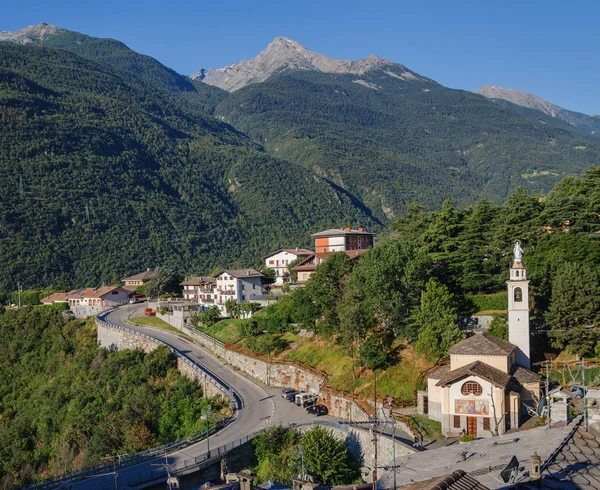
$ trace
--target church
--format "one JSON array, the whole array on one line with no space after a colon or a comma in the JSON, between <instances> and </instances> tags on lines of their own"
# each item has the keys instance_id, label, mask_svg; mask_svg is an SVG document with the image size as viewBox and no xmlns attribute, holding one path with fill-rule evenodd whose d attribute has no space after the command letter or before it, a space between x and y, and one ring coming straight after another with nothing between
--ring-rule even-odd
<instances>
[{"instance_id":1,"label":"church","mask_svg":"<svg viewBox=\"0 0 600 490\"><path fill-rule=\"evenodd\" d=\"M527 412L527 406L533 406L540 398L541 377L530 369L529 285L522 261L522 250L518 241L514 248L514 255L508 282L508 306L509 342L485 333L473 335L450 348L450 363L428 374L428 417L442 423L442 433L447 436L457 436L468 434L474 437L489 437L504 434L507 430L519 428L521 415Z\"/></svg>"}]
</instances>

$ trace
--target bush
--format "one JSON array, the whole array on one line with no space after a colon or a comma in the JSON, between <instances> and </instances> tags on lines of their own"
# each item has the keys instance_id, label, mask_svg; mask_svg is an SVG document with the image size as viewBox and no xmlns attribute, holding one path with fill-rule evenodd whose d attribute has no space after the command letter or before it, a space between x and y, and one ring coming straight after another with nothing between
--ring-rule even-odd
<instances>
[{"instance_id":1,"label":"bush","mask_svg":"<svg viewBox=\"0 0 600 490\"><path fill-rule=\"evenodd\" d=\"M459 440L460 442L464 443L474 441L474 437L472 435L466 434L462 436L461 436Z\"/></svg>"}]
</instances>

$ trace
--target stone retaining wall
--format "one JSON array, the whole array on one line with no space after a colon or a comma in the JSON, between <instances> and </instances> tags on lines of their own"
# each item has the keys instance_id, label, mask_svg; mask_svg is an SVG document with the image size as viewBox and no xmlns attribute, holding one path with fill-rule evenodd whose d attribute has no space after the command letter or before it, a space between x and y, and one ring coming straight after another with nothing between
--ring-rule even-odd
<instances>
[{"instance_id":1,"label":"stone retaining wall","mask_svg":"<svg viewBox=\"0 0 600 490\"><path fill-rule=\"evenodd\" d=\"M110 328L103 324L96 322L98 340L101 346L111 350L127 350L140 349L147 353L152 351L160 345L147 338L116 328ZM223 397L224 393L218 386L208 380L205 375L190 365L182 358L178 356L177 361L178 371L187 377L198 382L202 386L206 396L211 397L219 395Z\"/></svg>"},{"instance_id":2,"label":"stone retaining wall","mask_svg":"<svg viewBox=\"0 0 600 490\"><path fill-rule=\"evenodd\" d=\"M189 336L227 363L262 382L277 387L290 387L319 395L319 402L328 406L331 415L346 420L361 421L368 420L368 415L362 407L353 400L322 385L326 382L326 375L310 368L300 366L292 362L274 361L270 362L267 370L267 361L259 358L254 357L226 348L224 344L187 327L179 327L181 331Z\"/></svg>"}]
</instances>

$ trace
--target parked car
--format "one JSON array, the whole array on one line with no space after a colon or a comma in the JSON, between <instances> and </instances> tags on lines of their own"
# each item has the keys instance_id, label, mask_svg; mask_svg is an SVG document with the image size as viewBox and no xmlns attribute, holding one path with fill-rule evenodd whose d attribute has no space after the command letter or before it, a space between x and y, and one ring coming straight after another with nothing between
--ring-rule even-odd
<instances>
[{"instance_id":1,"label":"parked car","mask_svg":"<svg viewBox=\"0 0 600 490\"><path fill-rule=\"evenodd\" d=\"M291 388L284 388L282 391L282 398L287 399L289 395L294 395L294 396L299 393L299 391Z\"/></svg>"},{"instance_id":2,"label":"parked car","mask_svg":"<svg viewBox=\"0 0 600 490\"><path fill-rule=\"evenodd\" d=\"M317 400L317 396L313 394L307 393L300 393L302 394L297 394L295 398L295 404L299 406L306 407L314 404Z\"/></svg>"},{"instance_id":3,"label":"parked car","mask_svg":"<svg viewBox=\"0 0 600 490\"><path fill-rule=\"evenodd\" d=\"M284 396L285 399L290 402L295 402L295 398L297 394L301 394L303 392L293 391Z\"/></svg>"},{"instance_id":4,"label":"parked car","mask_svg":"<svg viewBox=\"0 0 600 490\"><path fill-rule=\"evenodd\" d=\"M328 413L328 409L326 406L322 405L314 405L307 407L306 410L309 414L313 414L316 416L320 416L327 415Z\"/></svg>"},{"instance_id":5,"label":"parked car","mask_svg":"<svg viewBox=\"0 0 600 490\"><path fill-rule=\"evenodd\" d=\"M131 298L129 302L131 303L129 304L135 304L144 302L146 300L146 296L144 295L140 295L134 294Z\"/></svg>"},{"instance_id":6,"label":"parked car","mask_svg":"<svg viewBox=\"0 0 600 490\"><path fill-rule=\"evenodd\" d=\"M145 308L144 311L144 315L149 316L155 316L157 312L150 308Z\"/></svg>"},{"instance_id":7,"label":"parked car","mask_svg":"<svg viewBox=\"0 0 600 490\"><path fill-rule=\"evenodd\" d=\"M570 398L574 399L578 399L583 398L585 394L585 390L583 387L577 386L573 386L570 391L569 394Z\"/></svg>"}]
</instances>

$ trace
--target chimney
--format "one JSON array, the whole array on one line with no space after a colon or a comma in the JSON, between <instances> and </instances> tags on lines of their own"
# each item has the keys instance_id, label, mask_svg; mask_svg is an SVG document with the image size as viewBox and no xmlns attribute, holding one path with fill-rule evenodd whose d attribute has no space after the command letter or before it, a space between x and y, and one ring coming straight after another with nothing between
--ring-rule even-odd
<instances>
[{"instance_id":1,"label":"chimney","mask_svg":"<svg viewBox=\"0 0 600 490\"><path fill-rule=\"evenodd\" d=\"M239 481L239 486L240 490L252 490L252 483L254 479L254 477L250 471L248 470L244 470L237 474Z\"/></svg>"},{"instance_id":2,"label":"chimney","mask_svg":"<svg viewBox=\"0 0 600 490\"><path fill-rule=\"evenodd\" d=\"M149 266L146 271L149 272L150 270Z\"/></svg>"},{"instance_id":3,"label":"chimney","mask_svg":"<svg viewBox=\"0 0 600 490\"><path fill-rule=\"evenodd\" d=\"M346 227L345 230L346 232L350 232L351 230L351 228L350 227Z\"/></svg>"},{"instance_id":4,"label":"chimney","mask_svg":"<svg viewBox=\"0 0 600 490\"><path fill-rule=\"evenodd\" d=\"M362 233L364 232L364 228L363 227L359 227L358 230L361 234Z\"/></svg>"}]
</instances>

